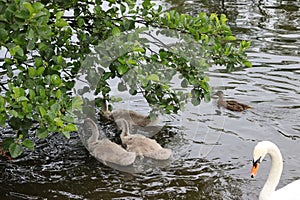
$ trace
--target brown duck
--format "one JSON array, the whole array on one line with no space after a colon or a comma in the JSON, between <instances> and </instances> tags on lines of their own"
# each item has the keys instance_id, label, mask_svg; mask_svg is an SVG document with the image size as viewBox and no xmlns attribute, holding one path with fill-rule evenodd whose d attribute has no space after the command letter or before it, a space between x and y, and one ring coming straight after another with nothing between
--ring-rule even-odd
<instances>
[{"instance_id":1,"label":"brown duck","mask_svg":"<svg viewBox=\"0 0 300 200\"><path fill-rule=\"evenodd\" d=\"M224 95L222 91L217 91L216 95L219 97L218 102L217 100L218 106L221 106L227 108L228 110L240 112L245 110L247 109L251 109L252 107L245 104L243 104L233 100L224 100Z\"/></svg>"}]
</instances>

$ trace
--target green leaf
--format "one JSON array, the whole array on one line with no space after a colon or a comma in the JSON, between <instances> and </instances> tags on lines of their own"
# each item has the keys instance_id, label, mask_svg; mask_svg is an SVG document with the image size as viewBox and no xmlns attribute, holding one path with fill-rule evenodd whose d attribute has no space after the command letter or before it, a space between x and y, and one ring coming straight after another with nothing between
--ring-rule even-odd
<instances>
[{"instance_id":1,"label":"green leaf","mask_svg":"<svg viewBox=\"0 0 300 200\"><path fill-rule=\"evenodd\" d=\"M8 31L2 28L0 28L0 44L6 42L9 37L8 36Z\"/></svg>"},{"instance_id":2,"label":"green leaf","mask_svg":"<svg viewBox=\"0 0 300 200\"><path fill-rule=\"evenodd\" d=\"M16 99L20 97L20 96L24 96L25 93L23 88L17 87L13 87L14 97Z\"/></svg>"},{"instance_id":3,"label":"green leaf","mask_svg":"<svg viewBox=\"0 0 300 200\"><path fill-rule=\"evenodd\" d=\"M51 78L51 83L56 86L60 86L62 82L62 81L58 75L56 74L51 75L51 76L50 80Z\"/></svg>"},{"instance_id":4,"label":"green leaf","mask_svg":"<svg viewBox=\"0 0 300 200\"><path fill-rule=\"evenodd\" d=\"M121 65L117 67L117 70L120 75L124 75L128 70L130 68L126 65Z\"/></svg>"},{"instance_id":5,"label":"green leaf","mask_svg":"<svg viewBox=\"0 0 300 200\"><path fill-rule=\"evenodd\" d=\"M242 41L240 45L240 49L243 50L248 49L250 47L251 43L250 41Z\"/></svg>"},{"instance_id":6,"label":"green leaf","mask_svg":"<svg viewBox=\"0 0 300 200\"><path fill-rule=\"evenodd\" d=\"M152 4L151 5L151 1L149 0L144 0L142 4L143 8L146 10L150 9Z\"/></svg>"},{"instance_id":7,"label":"green leaf","mask_svg":"<svg viewBox=\"0 0 300 200\"><path fill-rule=\"evenodd\" d=\"M64 126L63 131L68 132L72 132L77 131L77 126L73 124L66 124L68 125Z\"/></svg>"},{"instance_id":8,"label":"green leaf","mask_svg":"<svg viewBox=\"0 0 300 200\"><path fill-rule=\"evenodd\" d=\"M24 2L23 5L30 13L30 14L34 13L34 9L30 3L28 2Z\"/></svg>"},{"instance_id":9,"label":"green leaf","mask_svg":"<svg viewBox=\"0 0 300 200\"><path fill-rule=\"evenodd\" d=\"M243 61L243 64L247 67L252 67L252 63L249 61Z\"/></svg>"},{"instance_id":10,"label":"green leaf","mask_svg":"<svg viewBox=\"0 0 300 200\"><path fill-rule=\"evenodd\" d=\"M5 107L6 101L1 95L0 97L0 112L5 111Z\"/></svg>"},{"instance_id":11,"label":"green leaf","mask_svg":"<svg viewBox=\"0 0 300 200\"><path fill-rule=\"evenodd\" d=\"M192 98L192 100L191 101L194 106L198 106L200 103L201 102L199 98Z\"/></svg>"},{"instance_id":12,"label":"green leaf","mask_svg":"<svg viewBox=\"0 0 300 200\"><path fill-rule=\"evenodd\" d=\"M17 55L22 56L24 56L24 52L22 48L18 45L16 45L16 46L10 49L9 50L10 54L13 56Z\"/></svg>"},{"instance_id":13,"label":"green leaf","mask_svg":"<svg viewBox=\"0 0 300 200\"><path fill-rule=\"evenodd\" d=\"M42 98L46 98L46 93L44 88L39 88L38 90L39 94Z\"/></svg>"},{"instance_id":14,"label":"green leaf","mask_svg":"<svg viewBox=\"0 0 300 200\"><path fill-rule=\"evenodd\" d=\"M84 25L85 21L83 18L79 17L77 20L78 26L81 27Z\"/></svg>"},{"instance_id":15,"label":"green leaf","mask_svg":"<svg viewBox=\"0 0 300 200\"><path fill-rule=\"evenodd\" d=\"M147 79L148 80L154 81L155 82L159 82L159 78L158 75L154 74L152 74L148 76Z\"/></svg>"},{"instance_id":16,"label":"green leaf","mask_svg":"<svg viewBox=\"0 0 300 200\"><path fill-rule=\"evenodd\" d=\"M36 75L39 76L40 76L44 73L45 69L45 67L39 67L36 71Z\"/></svg>"},{"instance_id":17,"label":"green leaf","mask_svg":"<svg viewBox=\"0 0 300 200\"><path fill-rule=\"evenodd\" d=\"M55 97L58 99L60 99L62 94L61 90L59 88L56 92Z\"/></svg>"},{"instance_id":18,"label":"green leaf","mask_svg":"<svg viewBox=\"0 0 300 200\"><path fill-rule=\"evenodd\" d=\"M25 139L22 143L22 145L29 149L29 150L33 151L34 149L34 144L31 140L27 139Z\"/></svg>"},{"instance_id":19,"label":"green leaf","mask_svg":"<svg viewBox=\"0 0 300 200\"><path fill-rule=\"evenodd\" d=\"M112 31L112 35L115 36L119 36L120 34L120 29L117 27L113 27Z\"/></svg>"},{"instance_id":20,"label":"green leaf","mask_svg":"<svg viewBox=\"0 0 300 200\"><path fill-rule=\"evenodd\" d=\"M37 137L40 139L46 138L47 137L49 133L47 128L42 126L39 128L38 129L36 133Z\"/></svg>"},{"instance_id":21,"label":"green leaf","mask_svg":"<svg viewBox=\"0 0 300 200\"><path fill-rule=\"evenodd\" d=\"M62 56L60 55L58 56L57 57L57 62L58 64L62 64L63 62L64 61Z\"/></svg>"},{"instance_id":22,"label":"green leaf","mask_svg":"<svg viewBox=\"0 0 300 200\"><path fill-rule=\"evenodd\" d=\"M67 114L62 117L63 121L70 123L74 123L74 117L70 114L67 113Z\"/></svg>"},{"instance_id":23,"label":"green leaf","mask_svg":"<svg viewBox=\"0 0 300 200\"><path fill-rule=\"evenodd\" d=\"M30 100L26 97L24 96L20 96L22 97L18 97L17 100L16 98L17 102L28 101Z\"/></svg>"},{"instance_id":24,"label":"green leaf","mask_svg":"<svg viewBox=\"0 0 300 200\"><path fill-rule=\"evenodd\" d=\"M30 13L28 11L22 10L20 11L16 11L15 13L15 17L23 20L26 20L30 18ZM18 24L14 24L10 27L12 27L12 29L17 30L17 28L19 28Z\"/></svg>"},{"instance_id":25,"label":"green leaf","mask_svg":"<svg viewBox=\"0 0 300 200\"><path fill-rule=\"evenodd\" d=\"M210 102L211 98L210 94L209 93L205 93L207 94L204 94L204 100L206 103Z\"/></svg>"},{"instance_id":26,"label":"green leaf","mask_svg":"<svg viewBox=\"0 0 300 200\"><path fill-rule=\"evenodd\" d=\"M64 15L64 11L60 11L56 13L56 17L57 21L59 18L60 20L63 15Z\"/></svg>"},{"instance_id":27,"label":"green leaf","mask_svg":"<svg viewBox=\"0 0 300 200\"><path fill-rule=\"evenodd\" d=\"M143 87L147 87L147 86L149 83L150 82L146 79L142 79L141 82Z\"/></svg>"},{"instance_id":28,"label":"green leaf","mask_svg":"<svg viewBox=\"0 0 300 200\"><path fill-rule=\"evenodd\" d=\"M118 90L121 92L128 90L127 89L126 85L122 82L119 82L118 85Z\"/></svg>"},{"instance_id":29,"label":"green leaf","mask_svg":"<svg viewBox=\"0 0 300 200\"><path fill-rule=\"evenodd\" d=\"M15 143L11 143L13 144L10 144L9 148L9 152L10 152L12 158L15 158L19 156L23 153L23 147L19 144Z\"/></svg>"},{"instance_id":30,"label":"green leaf","mask_svg":"<svg viewBox=\"0 0 300 200\"><path fill-rule=\"evenodd\" d=\"M49 122L55 124L54 121L54 120L57 116L57 113L56 113L49 111L47 113L47 120L51 121Z\"/></svg>"},{"instance_id":31,"label":"green leaf","mask_svg":"<svg viewBox=\"0 0 300 200\"><path fill-rule=\"evenodd\" d=\"M10 110L9 109L8 114L14 116L12 117L17 117L18 116L18 112L14 110Z\"/></svg>"},{"instance_id":32,"label":"green leaf","mask_svg":"<svg viewBox=\"0 0 300 200\"><path fill-rule=\"evenodd\" d=\"M186 88L187 88L189 83L188 83L187 79L184 78L181 83L181 87Z\"/></svg>"},{"instance_id":33,"label":"green leaf","mask_svg":"<svg viewBox=\"0 0 300 200\"><path fill-rule=\"evenodd\" d=\"M29 114L31 115L33 109L31 108L33 108L32 104L28 103L27 101L23 101L22 104L22 109L25 114L31 113ZM28 116L30 115L25 115Z\"/></svg>"},{"instance_id":34,"label":"green leaf","mask_svg":"<svg viewBox=\"0 0 300 200\"><path fill-rule=\"evenodd\" d=\"M61 107L59 103L54 103L54 104L50 106L51 111L54 113L58 113L60 111Z\"/></svg>"},{"instance_id":35,"label":"green leaf","mask_svg":"<svg viewBox=\"0 0 300 200\"><path fill-rule=\"evenodd\" d=\"M27 38L29 39L33 39L35 37L35 33L33 29L31 27L27 33Z\"/></svg>"},{"instance_id":36,"label":"green leaf","mask_svg":"<svg viewBox=\"0 0 300 200\"><path fill-rule=\"evenodd\" d=\"M174 106L172 105L167 105L166 108L168 110L173 110L174 108Z\"/></svg>"},{"instance_id":37,"label":"green leaf","mask_svg":"<svg viewBox=\"0 0 300 200\"><path fill-rule=\"evenodd\" d=\"M62 134L68 139L70 139L70 133L65 131L62 131Z\"/></svg>"},{"instance_id":38,"label":"green leaf","mask_svg":"<svg viewBox=\"0 0 300 200\"><path fill-rule=\"evenodd\" d=\"M136 95L137 94L137 90L135 88L131 88L130 87L129 92L131 95Z\"/></svg>"},{"instance_id":39,"label":"green leaf","mask_svg":"<svg viewBox=\"0 0 300 200\"><path fill-rule=\"evenodd\" d=\"M38 49L41 51L46 51L48 47L49 46L44 43L39 43L38 45Z\"/></svg>"},{"instance_id":40,"label":"green leaf","mask_svg":"<svg viewBox=\"0 0 300 200\"><path fill-rule=\"evenodd\" d=\"M43 4L39 2L35 2L33 3L33 7L37 13L38 12L40 11L45 7L44 4Z\"/></svg>"},{"instance_id":41,"label":"green leaf","mask_svg":"<svg viewBox=\"0 0 300 200\"><path fill-rule=\"evenodd\" d=\"M40 106L39 109L40 114L43 119L45 117L47 113L44 107Z\"/></svg>"},{"instance_id":42,"label":"green leaf","mask_svg":"<svg viewBox=\"0 0 300 200\"><path fill-rule=\"evenodd\" d=\"M61 119L57 117L57 118L54 119L54 121L56 125L56 126L61 127L63 127L64 122L61 120L63 119Z\"/></svg>"},{"instance_id":43,"label":"green leaf","mask_svg":"<svg viewBox=\"0 0 300 200\"><path fill-rule=\"evenodd\" d=\"M57 132L58 127L52 124L50 124L48 128L48 131L51 132Z\"/></svg>"},{"instance_id":44,"label":"green leaf","mask_svg":"<svg viewBox=\"0 0 300 200\"><path fill-rule=\"evenodd\" d=\"M33 89L29 89L29 99L33 100L36 96L35 91Z\"/></svg>"},{"instance_id":45,"label":"green leaf","mask_svg":"<svg viewBox=\"0 0 300 200\"><path fill-rule=\"evenodd\" d=\"M4 58L5 63L9 64L10 65L14 64L14 63L13 59L9 58Z\"/></svg>"},{"instance_id":46,"label":"green leaf","mask_svg":"<svg viewBox=\"0 0 300 200\"><path fill-rule=\"evenodd\" d=\"M9 138L5 138L2 142L2 146L4 150L9 150L9 146L13 143L14 143L14 138L10 137Z\"/></svg>"},{"instance_id":47,"label":"green leaf","mask_svg":"<svg viewBox=\"0 0 300 200\"><path fill-rule=\"evenodd\" d=\"M77 96L73 98L72 101L72 110L81 110L82 108L82 106L83 102L79 96Z\"/></svg>"},{"instance_id":48,"label":"green leaf","mask_svg":"<svg viewBox=\"0 0 300 200\"><path fill-rule=\"evenodd\" d=\"M27 50L33 50L35 47L36 41L32 39L28 41L30 42L27 43Z\"/></svg>"},{"instance_id":49,"label":"green leaf","mask_svg":"<svg viewBox=\"0 0 300 200\"><path fill-rule=\"evenodd\" d=\"M33 78L33 76L34 78L36 74L36 70L32 67L29 67L28 69L28 73L29 77Z\"/></svg>"},{"instance_id":50,"label":"green leaf","mask_svg":"<svg viewBox=\"0 0 300 200\"><path fill-rule=\"evenodd\" d=\"M137 46L136 46L132 48L132 51L137 52L141 52L141 53L145 52L145 49L141 47Z\"/></svg>"},{"instance_id":51,"label":"green leaf","mask_svg":"<svg viewBox=\"0 0 300 200\"><path fill-rule=\"evenodd\" d=\"M223 38L223 40L228 41L236 41L236 37L232 36L227 36Z\"/></svg>"},{"instance_id":52,"label":"green leaf","mask_svg":"<svg viewBox=\"0 0 300 200\"><path fill-rule=\"evenodd\" d=\"M5 112L4 113L0 113L0 124L3 128L6 124L7 116Z\"/></svg>"},{"instance_id":53,"label":"green leaf","mask_svg":"<svg viewBox=\"0 0 300 200\"><path fill-rule=\"evenodd\" d=\"M35 64L36 68L38 68L42 66L43 64L43 60L40 58L35 58Z\"/></svg>"},{"instance_id":54,"label":"green leaf","mask_svg":"<svg viewBox=\"0 0 300 200\"><path fill-rule=\"evenodd\" d=\"M136 60L132 60L130 59L126 62L130 65L136 65L137 63L137 61Z\"/></svg>"},{"instance_id":55,"label":"green leaf","mask_svg":"<svg viewBox=\"0 0 300 200\"><path fill-rule=\"evenodd\" d=\"M60 18L56 20L55 25L58 27L64 27L69 25L67 21L61 18Z\"/></svg>"}]
</instances>

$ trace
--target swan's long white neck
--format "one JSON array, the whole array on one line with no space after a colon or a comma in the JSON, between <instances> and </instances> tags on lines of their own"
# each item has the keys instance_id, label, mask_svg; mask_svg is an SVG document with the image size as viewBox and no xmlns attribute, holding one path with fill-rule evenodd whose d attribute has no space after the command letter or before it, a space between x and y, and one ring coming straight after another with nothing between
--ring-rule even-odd
<instances>
[{"instance_id":1,"label":"swan's long white neck","mask_svg":"<svg viewBox=\"0 0 300 200\"><path fill-rule=\"evenodd\" d=\"M271 159L271 168L266 182L260 194L260 200L269 199L271 195L275 190L280 180L281 175L283 167L282 155L281 155L280 151L276 145L272 143L267 143L267 147L266 145L267 150L267 154L269 154Z\"/></svg>"}]
</instances>

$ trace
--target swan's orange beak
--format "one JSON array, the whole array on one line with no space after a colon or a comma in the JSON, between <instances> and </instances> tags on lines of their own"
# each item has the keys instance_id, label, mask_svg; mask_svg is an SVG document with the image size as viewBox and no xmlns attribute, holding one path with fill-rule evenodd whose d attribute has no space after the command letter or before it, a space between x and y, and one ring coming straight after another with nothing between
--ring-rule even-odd
<instances>
[{"instance_id":1,"label":"swan's orange beak","mask_svg":"<svg viewBox=\"0 0 300 200\"><path fill-rule=\"evenodd\" d=\"M259 163L257 162L253 164L250 175L252 179L253 178L256 176L256 175L259 168Z\"/></svg>"}]
</instances>

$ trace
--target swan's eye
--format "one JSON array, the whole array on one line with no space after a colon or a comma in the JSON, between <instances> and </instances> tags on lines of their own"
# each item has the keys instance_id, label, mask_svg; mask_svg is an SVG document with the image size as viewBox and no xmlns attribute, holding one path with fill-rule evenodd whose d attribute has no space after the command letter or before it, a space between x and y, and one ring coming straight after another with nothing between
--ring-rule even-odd
<instances>
[{"instance_id":1,"label":"swan's eye","mask_svg":"<svg viewBox=\"0 0 300 200\"><path fill-rule=\"evenodd\" d=\"M256 161L253 159L253 165L256 169L257 165L258 163L259 165L261 158L260 156Z\"/></svg>"}]
</instances>

